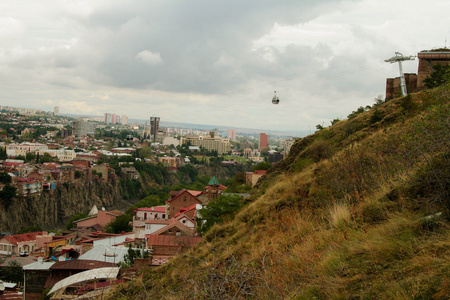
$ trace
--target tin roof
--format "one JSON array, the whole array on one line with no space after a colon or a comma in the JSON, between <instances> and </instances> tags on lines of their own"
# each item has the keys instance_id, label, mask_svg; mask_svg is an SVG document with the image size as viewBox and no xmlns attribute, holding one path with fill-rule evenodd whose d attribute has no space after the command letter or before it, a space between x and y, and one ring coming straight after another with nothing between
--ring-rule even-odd
<instances>
[{"instance_id":1,"label":"tin roof","mask_svg":"<svg viewBox=\"0 0 450 300\"><path fill-rule=\"evenodd\" d=\"M87 270L105 267L112 267L118 265L115 263L96 260L92 260L76 259L77 260L61 261L55 262L55 264L49 268L52 270L58 269L59 270Z\"/></svg>"},{"instance_id":2,"label":"tin roof","mask_svg":"<svg viewBox=\"0 0 450 300\"><path fill-rule=\"evenodd\" d=\"M120 268L116 267L106 267L104 268L100 268L86 271L78 273L74 275L68 277L56 283L50 291L49 294L51 294L62 288L67 287L73 284L79 283L91 280L110 279L117 278Z\"/></svg>"}]
</instances>

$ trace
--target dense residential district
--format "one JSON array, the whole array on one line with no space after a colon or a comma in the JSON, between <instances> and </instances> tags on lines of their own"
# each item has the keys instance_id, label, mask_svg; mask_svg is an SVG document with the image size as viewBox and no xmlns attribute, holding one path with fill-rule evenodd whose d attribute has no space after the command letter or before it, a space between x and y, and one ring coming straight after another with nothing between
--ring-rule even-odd
<instances>
[{"instance_id":1,"label":"dense residential district","mask_svg":"<svg viewBox=\"0 0 450 300\"><path fill-rule=\"evenodd\" d=\"M128 124L128 117L108 113L102 118L72 118L60 115L58 106L52 112L2 106L0 118L0 215L5 221L0 223L0 299L39 299L47 295L55 299L86 296L90 297L99 291L132 279L140 269L160 266L178 254L198 244L204 232L213 224L240 207L259 178L264 175L269 166L285 157L296 138L270 138L266 133L237 135L234 128L221 133L218 129L200 130L161 127L159 118L151 117L148 122ZM18 213L31 208L19 207L19 203L37 203L46 199L62 197L60 206L64 206L65 199L58 190L70 186L99 186L103 185L118 185L119 196L127 206L114 205L114 201L93 202L89 211L73 211L74 215L61 217L63 208L51 213L44 210L43 214L56 214L55 220L46 224L34 214L34 221L20 224ZM112 207L105 207L103 203L110 203Z\"/></svg>"}]
</instances>

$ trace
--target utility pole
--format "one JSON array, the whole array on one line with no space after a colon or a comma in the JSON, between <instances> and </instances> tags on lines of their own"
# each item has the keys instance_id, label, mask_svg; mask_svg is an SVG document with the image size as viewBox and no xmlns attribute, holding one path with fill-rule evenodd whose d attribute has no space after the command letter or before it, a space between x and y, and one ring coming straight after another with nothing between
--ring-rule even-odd
<instances>
[{"instance_id":1,"label":"utility pole","mask_svg":"<svg viewBox=\"0 0 450 300\"><path fill-rule=\"evenodd\" d=\"M395 56L385 60L385 62L395 63L399 62L400 80L401 86L402 96L406 96L407 95L407 91L406 86L404 75L402 68L402 61L409 60L413 60L415 59L414 56L405 56L401 53L399 52L395 52Z\"/></svg>"}]
</instances>

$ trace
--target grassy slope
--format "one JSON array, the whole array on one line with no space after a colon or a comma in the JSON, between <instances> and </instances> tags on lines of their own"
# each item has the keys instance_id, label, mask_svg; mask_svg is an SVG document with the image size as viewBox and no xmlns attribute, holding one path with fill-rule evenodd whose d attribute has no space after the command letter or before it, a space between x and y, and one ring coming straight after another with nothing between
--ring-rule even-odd
<instances>
[{"instance_id":1,"label":"grassy slope","mask_svg":"<svg viewBox=\"0 0 450 300\"><path fill-rule=\"evenodd\" d=\"M260 299L360 298L365 299L443 299L450 295L450 173L450 141L449 110L450 86L440 88L389 101L350 120L344 120L297 142L292 149L290 156L270 170L247 206L231 221L214 227L209 231L200 247L179 257L161 268L146 273L142 279L121 287L110 295L111 299L186 298L224 299L249 297ZM376 109L383 114L382 120L373 117ZM423 218L441 211L441 216Z\"/></svg>"}]
</instances>

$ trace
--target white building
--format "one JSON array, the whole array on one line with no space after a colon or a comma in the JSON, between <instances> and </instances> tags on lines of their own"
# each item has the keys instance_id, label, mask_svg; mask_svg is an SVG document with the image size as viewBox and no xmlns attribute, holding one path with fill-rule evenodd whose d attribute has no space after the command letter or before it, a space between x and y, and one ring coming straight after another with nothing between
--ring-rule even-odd
<instances>
[{"instance_id":1,"label":"white building","mask_svg":"<svg viewBox=\"0 0 450 300\"><path fill-rule=\"evenodd\" d=\"M20 144L10 144L6 146L6 151L8 156L11 157L20 156L18 155L26 156L27 153L31 153L35 154L39 151L47 151L49 147L45 144L35 143L22 143Z\"/></svg>"}]
</instances>

